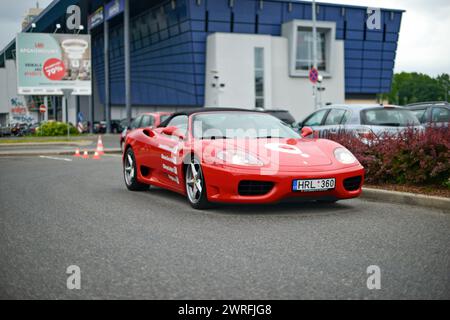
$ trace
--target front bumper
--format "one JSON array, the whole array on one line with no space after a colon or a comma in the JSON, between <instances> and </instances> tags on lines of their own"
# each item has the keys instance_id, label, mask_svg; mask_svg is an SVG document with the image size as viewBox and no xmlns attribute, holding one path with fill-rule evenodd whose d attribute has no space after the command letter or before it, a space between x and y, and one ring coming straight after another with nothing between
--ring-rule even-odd
<instances>
[{"instance_id":1,"label":"front bumper","mask_svg":"<svg viewBox=\"0 0 450 320\"><path fill-rule=\"evenodd\" d=\"M364 168L359 164L354 166L342 169L335 170L309 171L300 171L296 172L288 171L280 171L275 175L262 175L259 171L255 170L220 168L216 166L203 166L203 170L206 181L208 200L212 202L233 203L273 203L289 199L318 200L331 200L348 199L358 197L361 193L364 180ZM292 191L292 182L296 179L321 179L324 178L336 178L336 184L335 189L326 191L312 192L304 192ZM267 193L263 195L240 195L238 191L239 182L245 180L274 182L273 188ZM344 180L348 178L356 177L361 176L361 183L358 189L353 191L346 190L344 186Z\"/></svg>"}]
</instances>

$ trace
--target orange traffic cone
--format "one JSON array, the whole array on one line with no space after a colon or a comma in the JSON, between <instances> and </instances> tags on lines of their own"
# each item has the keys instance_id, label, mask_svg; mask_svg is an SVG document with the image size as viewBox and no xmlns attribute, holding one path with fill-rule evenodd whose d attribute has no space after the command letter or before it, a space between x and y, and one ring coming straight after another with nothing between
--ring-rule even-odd
<instances>
[{"instance_id":1,"label":"orange traffic cone","mask_svg":"<svg viewBox=\"0 0 450 320\"><path fill-rule=\"evenodd\" d=\"M104 149L101 136L99 136L97 146L97 150L95 151L97 151L99 155L103 155L104 153Z\"/></svg>"},{"instance_id":2,"label":"orange traffic cone","mask_svg":"<svg viewBox=\"0 0 450 320\"><path fill-rule=\"evenodd\" d=\"M96 160L100 160L100 156L98 152L96 151L95 151L93 159Z\"/></svg>"},{"instance_id":3,"label":"orange traffic cone","mask_svg":"<svg viewBox=\"0 0 450 320\"><path fill-rule=\"evenodd\" d=\"M83 158L84 159L89 159L88 151L84 151Z\"/></svg>"},{"instance_id":4,"label":"orange traffic cone","mask_svg":"<svg viewBox=\"0 0 450 320\"><path fill-rule=\"evenodd\" d=\"M80 157L81 155L80 154L80 150L78 147L75 152L74 158L75 157Z\"/></svg>"}]
</instances>

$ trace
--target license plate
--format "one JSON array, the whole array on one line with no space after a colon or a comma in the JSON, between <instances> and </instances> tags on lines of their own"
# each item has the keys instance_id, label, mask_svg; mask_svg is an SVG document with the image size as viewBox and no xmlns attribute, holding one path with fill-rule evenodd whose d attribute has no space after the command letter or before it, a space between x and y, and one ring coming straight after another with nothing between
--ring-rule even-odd
<instances>
[{"instance_id":1,"label":"license plate","mask_svg":"<svg viewBox=\"0 0 450 320\"><path fill-rule=\"evenodd\" d=\"M328 179L315 179L299 180L295 180L294 179L292 189L293 187L293 191L312 192L321 191L325 191L330 190L335 188L335 178L330 178Z\"/></svg>"}]
</instances>

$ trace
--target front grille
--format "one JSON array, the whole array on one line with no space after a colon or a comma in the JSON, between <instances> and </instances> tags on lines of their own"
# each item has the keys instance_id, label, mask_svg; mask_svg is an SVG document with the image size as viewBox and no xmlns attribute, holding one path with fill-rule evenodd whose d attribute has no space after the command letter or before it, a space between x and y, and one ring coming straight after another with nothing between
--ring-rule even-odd
<instances>
[{"instance_id":1,"label":"front grille","mask_svg":"<svg viewBox=\"0 0 450 320\"><path fill-rule=\"evenodd\" d=\"M248 196L253 196L264 195L268 193L273 188L274 184L273 182L261 181L248 181L244 180L239 183L238 190L239 195Z\"/></svg>"},{"instance_id":2,"label":"front grille","mask_svg":"<svg viewBox=\"0 0 450 320\"><path fill-rule=\"evenodd\" d=\"M348 191L354 191L359 189L361 184L362 178L361 176L355 176L357 177L353 177L345 179L343 183L344 184L344 188Z\"/></svg>"}]
</instances>

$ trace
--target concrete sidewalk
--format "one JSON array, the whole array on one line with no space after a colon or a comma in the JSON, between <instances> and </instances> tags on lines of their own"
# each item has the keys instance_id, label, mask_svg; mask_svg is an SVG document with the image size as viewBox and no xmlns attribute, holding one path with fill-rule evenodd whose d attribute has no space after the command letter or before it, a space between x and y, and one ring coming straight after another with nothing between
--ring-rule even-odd
<instances>
[{"instance_id":1,"label":"concrete sidewalk","mask_svg":"<svg viewBox=\"0 0 450 320\"><path fill-rule=\"evenodd\" d=\"M84 135L73 137L73 141L37 142L29 142L31 143L24 142L16 143L0 144L0 156L21 156L44 155L62 155L73 154L77 148L91 152L95 151L96 147L97 147L98 135ZM107 153L114 152L112 153L120 152L120 135L101 135L104 148ZM17 140L23 141L24 139L17 138Z\"/></svg>"}]
</instances>

